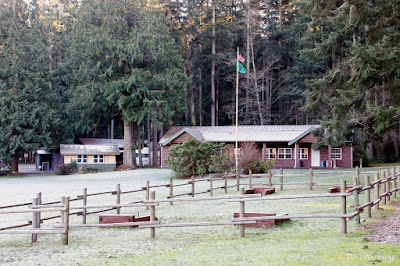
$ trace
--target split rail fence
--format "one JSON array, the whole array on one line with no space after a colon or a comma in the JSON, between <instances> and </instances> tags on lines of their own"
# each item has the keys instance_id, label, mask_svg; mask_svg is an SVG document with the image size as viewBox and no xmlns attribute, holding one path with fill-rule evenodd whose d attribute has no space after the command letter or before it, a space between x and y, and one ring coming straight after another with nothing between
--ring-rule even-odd
<instances>
[{"instance_id":1,"label":"split rail fence","mask_svg":"<svg viewBox=\"0 0 400 266\"><path fill-rule=\"evenodd\" d=\"M32 242L37 242L37 234L61 234L63 244L68 244L68 236L70 228L79 227L113 227L136 226L143 228L150 228L151 238L155 237L155 227L185 227L227 225L239 225L239 236L244 236L245 225L255 223L260 220L300 219L307 218L339 218L341 222L341 233L347 233L347 221L355 218L357 224L360 224L360 214L366 210L366 218L370 218L372 214L371 209L378 210L380 204L385 205L392 197L396 197L400 188L400 168L395 175L395 168L378 172L365 172L364 182L361 182L359 169L357 167L352 189L348 187L346 181L341 180L341 193L311 194L283 196L244 195L244 185L253 186L252 178L266 175L257 175L239 176L226 174L216 178L211 175L207 178L195 179L194 177L189 181L174 185L171 178L168 184L150 186L150 182L146 181L146 186L136 190L122 191L118 183L116 190L96 193L87 193L87 188L83 188L83 193L75 198L65 197L58 201L43 203L41 193L30 203L17 204L0 207L0 214L27 213L32 213L32 220L25 224L11 226L0 228L0 234L32 234ZM202 201L208 200L225 200L239 202L239 217L228 221L223 221L195 223L181 223L165 224L155 218L156 208L161 203L167 203L171 205L175 202ZM341 197L341 203L340 214L313 214L278 216L244 217L245 209L245 204L254 201L285 200L307 198L325 198L328 197ZM140 222L105 224L87 224L87 215L114 210L120 215L121 208L143 208L150 209L150 221ZM88 197L106 194L116 195L116 204L88 205ZM131 193L142 192L145 191L145 199L121 205L121 195ZM213 196L213 191L217 189L224 189L226 194L231 187L240 188L240 195ZM41 229L41 225L45 220L61 218L61 225L54 226L56 229ZM150 189L165 187L169 188L169 197L162 199L155 199L155 191ZM195 192L195 183L209 181L210 188L204 191ZM69 215L82 215L82 224L70 224ZM190 186L190 192L174 194L174 188L181 186ZM347 213L347 204L349 196L353 196L354 212ZM268 185L278 185L283 186L283 182L277 183L272 183L272 175L270 171L267 175L269 180ZM43 218L41 214L47 212L59 212L59 215ZM224 186L213 186L215 180L223 180ZM197 194L211 193L209 197L194 198ZM82 206L71 206L71 201L82 201ZM24 230L12 230L14 229L32 225L32 229ZM229 180L236 177L236 185L228 185ZM364 192L365 203L361 205L360 194ZM310 179L310 190L316 184ZM248 178L248 183L244 184L239 181ZM27 207L29 209L14 209L15 207ZM284 174L275 175L283 180ZM374 174L374 181L371 182L370 174ZM331 172L330 174L337 174L345 172ZM315 175L310 170L310 178ZM371 190L375 191L373 200ZM192 196L185 198L177 198L181 196ZM100 209L95 211L87 211L90 209ZM337 185L335 184L320 184L324 185ZM286 175L290 178L295 175ZM284 185L292 185L290 182ZM355 173L347 171L344 173Z\"/></svg>"}]
</instances>

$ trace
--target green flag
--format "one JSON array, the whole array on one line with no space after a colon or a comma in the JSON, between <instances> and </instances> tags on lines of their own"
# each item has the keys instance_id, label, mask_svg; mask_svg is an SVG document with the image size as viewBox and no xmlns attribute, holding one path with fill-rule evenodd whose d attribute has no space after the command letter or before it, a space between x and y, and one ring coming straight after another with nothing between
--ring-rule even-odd
<instances>
[{"instance_id":1,"label":"green flag","mask_svg":"<svg viewBox=\"0 0 400 266\"><path fill-rule=\"evenodd\" d=\"M243 63L238 62L238 71L241 73L246 73L246 71L243 65L241 64Z\"/></svg>"}]
</instances>

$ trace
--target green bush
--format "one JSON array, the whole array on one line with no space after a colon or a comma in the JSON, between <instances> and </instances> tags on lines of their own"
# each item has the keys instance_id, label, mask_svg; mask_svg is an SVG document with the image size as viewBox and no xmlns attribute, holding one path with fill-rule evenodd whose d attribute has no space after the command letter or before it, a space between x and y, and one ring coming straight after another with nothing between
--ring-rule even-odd
<instances>
[{"instance_id":1,"label":"green bush","mask_svg":"<svg viewBox=\"0 0 400 266\"><path fill-rule=\"evenodd\" d=\"M84 166L80 168L78 172L80 174L95 173L99 172L100 171L96 168L90 167L86 167Z\"/></svg>"},{"instance_id":2,"label":"green bush","mask_svg":"<svg viewBox=\"0 0 400 266\"><path fill-rule=\"evenodd\" d=\"M261 173L265 173L275 165L276 161L274 160L263 161L262 159L251 159L249 160L243 164L243 170L244 174L249 174L249 170L251 170L253 174Z\"/></svg>"},{"instance_id":3,"label":"green bush","mask_svg":"<svg viewBox=\"0 0 400 266\"><path fill-rule=\"evenodd\" d=\"M227 149L223 143L215 143L197 140L193 138L187 138L181 145L174 145L170 148L168 157L167 157L166 161L171 169L176 173L176 175L181 177L195 175L199 175L203 176L209 173L229 167Z\"/></svg>"},{"instance_id":4,"label":"green bush","mask_svg":"<svg viewBox=\"0 0 400 266\"><path fill-rule=\"evenodd\" d=\"M77 172L77 167L78 169L77 162L75 161L70 162L72 163L62 165L60 166L59 167L57 171L57 175L69 175Z\"/></svg>"}]
</instances>

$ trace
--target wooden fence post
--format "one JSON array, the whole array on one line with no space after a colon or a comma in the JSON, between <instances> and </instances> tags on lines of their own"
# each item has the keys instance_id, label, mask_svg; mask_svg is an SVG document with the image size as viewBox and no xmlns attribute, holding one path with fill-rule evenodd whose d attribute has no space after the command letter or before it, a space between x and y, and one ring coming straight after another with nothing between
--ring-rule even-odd
<instances>
[{"instance_id":1,"label":"wooden fence post","mask_svg":"<svg viewBox=\"0 0 400 266\"><path fill-rule=\"evenodd\" d=\"M228 186L227 177L227 173L225 173L224 180L224 189L225 193L228 193Z\"/></svg>"},{"instance_id":2,"label":"wooden fence post","mask_svg":"<svg viewBox=\"0 0 400 266\"><path fill-rule=\"evenodd\" d=\"M347 221L345 217L342 217L341 220L341 232L342 234L346 234L347 232ZM341 211L342 215L345 215L346 213L346 196L341 196ZM345 193L346 191L346 181L342 179L341 182L341 193Z\"/></svg>"},{"instance_id":3,"label":"wooden fence post","mask_svg":"<svg viewBox=\"0 0 400 266\"><path fill-rule=\"evenodd\" d=\"M242 218L244 218L245 210L245 201L240 201L239 219ZM239 237L244 237L245 233L245 224L240 224L239 227ZM244 187L241 187L240 190L240 194L244 194Z\"/></svg>"},{"instance_id":4,"label":"wooden fence post","mask_svg":"<svg viewBox=\"0 0 400 266\"><path fill-rule=\"evenodd\" d=\"M172 177L169 181L169 198L172 199L173 197L173 181ZM170 205L173 205L173 201L170 201Z\"/></svg>"},{"instance_id":5,"label":"wooden fence post","mask_svg":"<svg viewBox=\"0 0 400 266\"><path fill-rule=\"evenodd\" d=\"M359 189L353 191L354 201L354 208L356 212L358 211L359 203ZM359 186L359 179L355 178L353 181L353 183L354 187ZM356 223L359 224L360 224L360 216L358 213L355 217Z\"/></svg>"},{"instance_id":6,"label":"wooden fence post","mask_svg":"<svg viewBox=\"0 0 400 266\"><path fill-rule=\"evenodd\" d=\"M34 230L39 228L38 220L38 216L39 212L32 212L32 229ZM31 242L34 243L36 243L38 238L37 239L38 235L36 234L32 234ZM38 205L38 198L33 198L32 202L32 206L34 206Z\"/></svg>"},{"instance_id":7,"label":"wooden fence post","mask_svg":"<svg viewBox=\"0 0 400 266\"><path fill-rule=\"evenodd\" d=\"M155 206L151 206L150 209L150 223L155 222L155 217L156 219L155 212ZM151 227L150 230L150 236L151 238L155 238L155 227ZM150 196L151 200L155 200L155 191L151 191L151 192Z\"/></svg>"},{"instance_id":8,"label":"wooden fence post","mask_svg":"<svg viewBox=\"0 0 400 266\"><path fill-rule=\"evenodd\" d=\"M40 205L42 204L42 194L40 191L38 194L37 192L37 197L38 201L37 204ZM41 212L39 212L37 217L38 221L38 228L40 228L41 222Z\"/></svg>"},{"instance_id":9,"label":"wooden fence post","mask_svg":"<svg viewBox=\"0 0 400 266\"><path fill-rule=\"evenodd\" d=\"M391 183L389 171L390 170L386 169L385 172L387 182L386 183L386 191L389 193L391 189L390 183L391 185ZM387 199L388 201L392 200L390 198L390 194L388 194Z\"/></svg>"},{"instance_id":10,"label":"wooden fence post","mask_svg":"<svg viewBox=\"0 0 400 266\"><path fill-rule=\"evenodd\" d=\"M393 189L397 188L396 183L396 179L395 170L394 166L391 170L392 174L391 175L392 179L393 177L392 184ZM398 192L394 191L393 196L395 198L397 197L397 193Z\"/></svg>"},{"instance_id":11,"label":"wooden fence post","mask_svg":"<svg viewBox=\"0 0 400 266\"><path fill-rule=\"evenodd\" d=\"M280 168L280 181L281 185L280 186L280 190L283 190L283 184L284 180L283 175L283 168Z\"/></svg>"},{"instance_id":12,"label":"wooden fence post","mask_svg":"<svg viewBox=\"0 0 400 266\"><path fill-rule=\"evenodd\" d=\"M120 184L117 184L116 189L116 204L119 205L120 205L121 201L121 193ZM116 214L120 214L120 209L122 208L118 207L116 209Z\"/></svg>"},{"instance_id":13,"label":"wooden fence post","mask_svg":"<svg viewBox=\"0 0 400 266\"><path fill-rule=\"evenodd\" d=\"M209 176L210 190L209 188L210 192L210 196L213 196L213 177L211 173Z\"/></svg>"},{"instance_id":14,"label":"wooden fence post","mask_svg":"<svg viewBox=\"0 0 400 266\"><path fill-rule=\"evenodd\" d=\"M253 188L252 187L252 170L249 170L249 189Z\"/></svg>"},{"instance_id":15,"label":"wooden fence post","mask_svg":"<svg viewBox=\"0 0 400 266\"><path fill-rule=\"evenodd\" d=\"M386 177L385 172L383 169L381 172L381 178L382 182L386 181ZM383 183L382 190L382 194L385 194L387 192L386 187L387 189L386 183L387 182ZM387 201L386 195L382 197L382 205L386 205L386 201Z\"/></svg>"},{"instance_id":16,"label":"wooden fence post","mask_svg":"<svg viewBox=\"0 0 400 266\"><path fill-rule=\"evenodd\" d=\"M371 201L370 190L371 189L366 189L368 190L365 190L366 203L370 202ZM369 175L365 175L365 187L371 186L370 185L370 177ZM369 205L368 207L367 205L367 210L366 214L367 218L371 218L371 205Z\"/></svg>"},{"instance_id":17,"label":"wooden fence post","mask_svg":"<svg viewBox=\"0 0 400 266\"><path fill-rule=\"evenodd\" d=\"M380 188L380 184L379 182L374 185L374 201L377 201L379 198ZM377 181L379 180L379 172L375 172L374 175L374 180ZM379 203L377 203L374 207L375 210L379 210Z\"/></svg>"},{"instance_id":18,"label":"wooden fence post","mask_svg":"<svg viewBox=\"0 0 400 266\"><path fill-rule=\"evenodd\" d=\"M70 203L70 199L69 197L65 197L63 198L64 204L64 210L61 215L63 218L63 227L64 231L62 235L62 239L63 245L68 245L69 226L69 213Z\"/></svg>"},{"instance_id":19,"label":"wooden fence post","mask_svg":"<svg viewBox=\"0 0 400 266\"><path fill-rule=\"evenodd\" d=\"M191 178L191 194L193 198L195 195L195 178L193 175Z\"/></svg>"},{"instance_id":20,"label":"wooden fence post","mask_svg":"<svg viewBox=\"0 0 400 266\"><path fill-rule=\"evenodd\" d=\"M150 182L148 179L146 182L146 196L145 194L146 200L149 200L150 196ZM146 209L149 210L149 208L147 205Z\"/></svg>"},{"instance_id":21,"label":"wooden fence post","mask_svg":"<svg viewBox=\"0 0 400 266\"><path fill-rule=\"evenodd\" d=\"M310 178L309 185L311 192L313 189L313 169L311 168L309 168L309 172Z\"/></svg>"},{"instance_id":22,"label":"wooden fence post","mask_svg":"<svg viewBox=\"0 0 400 266\"><path fill-rule=\"evenodd\" d=\"M272 173L271 169L268 169L268 175L269 185L271 188L272 184Z\"/></svg>"},{"instance_id":23,"label":"wooden fence post","mask_svg":"<svg viewBox=\"0 0 400 266\"><path fill-rule=\"evenodd\" d=\"M82 204L83 206L87 206L87 188L85 188L83 189L82 200ZM86 224L87 214L87 210L85 207L82 211L82 223L85 224Z\"/></svg>"},{"instance_id":24,"label":"wooden fence post","mask_svg":"<svg viewBox=\"0 0 400 266\"><path fill-rule=\"evenodd\" d=\"M360 173L359 166L356 166L356 181L357 179L356 183L359 184L359 179L360 181L359 177Z\"/></svg>"}]
</instances>

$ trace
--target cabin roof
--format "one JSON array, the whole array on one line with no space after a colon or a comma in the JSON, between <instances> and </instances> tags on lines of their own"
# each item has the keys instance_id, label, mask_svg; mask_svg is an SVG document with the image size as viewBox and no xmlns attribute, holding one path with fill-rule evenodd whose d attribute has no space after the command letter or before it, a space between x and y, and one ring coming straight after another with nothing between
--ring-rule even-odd
<instances>
[{"instance_id":1,"label":"cabin roof","mask_svg":"<svg viewBox=\"0 0 400 266\"><path fill-rule=\"evenodd\" d=\"M240 142L286 142L292 144L316 129L322 127L319 125L264 125L262 126L238 126L237 140ZM216 142L236 142L236 126L194 126L192 127L171 127L159 142L163 146L167 145L185 132L198 140L202 140Z\"/></svg>"},{"instance_id":2,"label":"cabin roof","mask_svg":"<svg viewBox=\"0 0 400 266\"><path fill-rule=\"evenodd\" d=\"M65 145L61 144L60 147L60 153L63 155L119 155L120 151L117 145L80 145L76 144L70 145Z\"/></svg>"}]
</instances>

